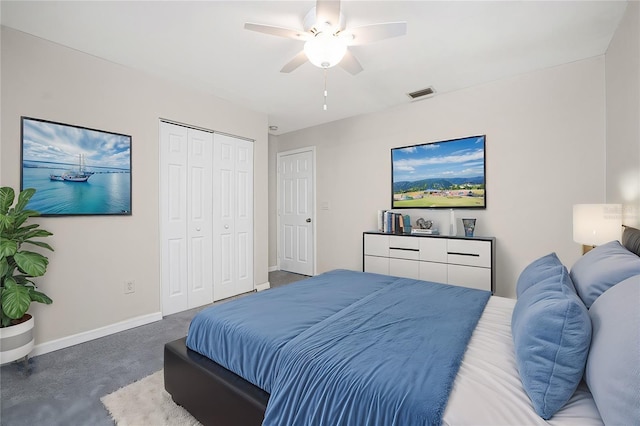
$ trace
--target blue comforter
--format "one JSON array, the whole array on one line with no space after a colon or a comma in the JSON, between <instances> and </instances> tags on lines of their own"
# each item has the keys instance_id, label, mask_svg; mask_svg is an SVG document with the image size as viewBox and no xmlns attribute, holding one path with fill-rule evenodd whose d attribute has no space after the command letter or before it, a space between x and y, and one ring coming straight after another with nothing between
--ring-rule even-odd
<instances>
[{"instance_id":1,"label":"blue comforter","mask_svg":"<svg viewBox=\"0 0 640 426\"><path fill-rule=\"evenodd\" d=\"M187 345L271 393L264 420L264 425L423 425L440 424L451 388L469 339L489 297L489 292L401 278L347 271L334 271L286 287L261 293L211 308L195 318L190 328ZM215 332L206 323L217 324Z\"/></svg>"},{"instance_id":2,"label":"blue comforter","mask_svg":"<svg viewBox=\"0 0 640 426\"><path fill-rule=\"evenodd\" d=\"M281 348L300 333L321 322L365 296L387 286L397 278L381 275L360 273L352 271L336 270L283 287L249 295L236 300L213 306L198 313L191 322L186 343L189 348L207 357L262 389L271 392L275 363Z\"/></svg>"}]
</instances>

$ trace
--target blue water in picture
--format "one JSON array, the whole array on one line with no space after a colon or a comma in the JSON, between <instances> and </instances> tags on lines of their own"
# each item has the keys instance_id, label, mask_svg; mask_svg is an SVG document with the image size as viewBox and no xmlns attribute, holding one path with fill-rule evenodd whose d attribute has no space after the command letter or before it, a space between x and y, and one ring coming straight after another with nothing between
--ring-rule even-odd
<instances>
[{"instance_id":1,"label":"blue water in picture","mask_svg":"<svg viewBox=\"0 0 640 426\"><path fill-rule=\"evenodd\" d=\"M60 180L52 180L51 175L59 176L70 169L69 165L26 161L23 164L22 189L35 188L36 192L30 201L27 208L39 211L42 215L77 214L75 215L108 214L127 215L131 214L131 172L120 169L96 168L86 182L75 182Z\"/></svg>"}]
</instances>

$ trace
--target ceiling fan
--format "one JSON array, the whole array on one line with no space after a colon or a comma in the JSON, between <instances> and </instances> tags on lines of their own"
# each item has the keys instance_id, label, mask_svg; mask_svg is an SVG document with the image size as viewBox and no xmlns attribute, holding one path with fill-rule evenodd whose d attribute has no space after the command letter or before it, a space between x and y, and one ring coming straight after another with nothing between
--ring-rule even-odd
<instances>
[{"instance_id":1,"label":"ceiling fan","mask_svg":"<svg viewBox=\"0 0 640 426\"><path fill-rule=\"evenodd\" d=\"M308 61L320 68L329 68L338 64L347 71L354 75L364 70L355 56L348 50L348 46L356 46L374 42L393 37L405 35L407 30L407 22L390 22L367 25L346 29L339 0L317 0L316 6L307 13L303 23L303 30L299 30L275 26L245 22L244 29L277 36L289 38L306 42L304 49L285 65L280 71L284 73L289 73Z\"/></svg>"}]
</instances>

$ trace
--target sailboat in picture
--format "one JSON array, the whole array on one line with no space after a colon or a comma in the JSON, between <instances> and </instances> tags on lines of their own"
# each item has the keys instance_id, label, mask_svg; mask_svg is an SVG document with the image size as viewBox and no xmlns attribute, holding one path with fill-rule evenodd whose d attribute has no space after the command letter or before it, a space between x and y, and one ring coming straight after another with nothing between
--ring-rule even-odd
<instances>
[{"instance_id":1,"label":"sailboat in picture","mask_svg":"<svg viewBox=\"0 0 640 426\"><path fill-rule=\"evenodd\" d=\"M65 173L61 175L50 175L50 180L55 181L80 182L87 182L89 178L93 175L93 172L86 171L85 163L84 158L84 154L78 154L79 160L78 167L77 171L70 171Z\"/></svg>"}]
</instances>

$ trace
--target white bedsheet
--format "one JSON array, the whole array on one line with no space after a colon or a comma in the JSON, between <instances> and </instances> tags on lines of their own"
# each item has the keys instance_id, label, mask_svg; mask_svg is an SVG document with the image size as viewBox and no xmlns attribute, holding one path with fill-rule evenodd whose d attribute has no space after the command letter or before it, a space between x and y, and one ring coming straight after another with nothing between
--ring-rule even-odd
<instances>
[{"instance_id":1,"label":"white bedsheet","mask_svg":"<svg viewBox=\"0 0 640 426\"><path fill-rule=\"evenodd\" d=\"M516 300L492 296L472 336L453 387L443 418L443 425L451 426L542 425L561 426L565 425L586 426L603 424L590 392L583 382L567 404L547 422L536 414L530 401L522 386L517 369L510 324Z\"/></svg>"}]
</instances>

